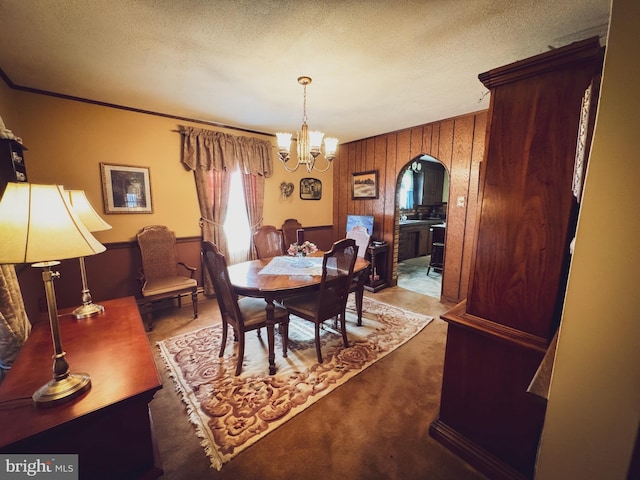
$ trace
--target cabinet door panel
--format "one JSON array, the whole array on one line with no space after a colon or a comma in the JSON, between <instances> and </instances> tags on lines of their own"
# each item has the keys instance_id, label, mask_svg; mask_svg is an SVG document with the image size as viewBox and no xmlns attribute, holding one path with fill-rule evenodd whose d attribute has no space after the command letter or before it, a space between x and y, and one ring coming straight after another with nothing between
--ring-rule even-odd
<instances>
[{"instance_id":1,"label":"cabinet door panel","mask_svg":"<svg viewBox=\"0 0 640 480\"><path fill-rule=\"evenodd\" d=\"M491 131L487 149L474 263L468 301L468 312L549 339L558 320L565 284L565 273L569 259L568 245L572 237L577 213L577 203L572 191L572 183L576 144L583 95L592 80L593 68L574 69L568 68L555 74L528 78L513 84L501 85L495 89L493 107L490 117Z\"/></svg>"}]
</instances>

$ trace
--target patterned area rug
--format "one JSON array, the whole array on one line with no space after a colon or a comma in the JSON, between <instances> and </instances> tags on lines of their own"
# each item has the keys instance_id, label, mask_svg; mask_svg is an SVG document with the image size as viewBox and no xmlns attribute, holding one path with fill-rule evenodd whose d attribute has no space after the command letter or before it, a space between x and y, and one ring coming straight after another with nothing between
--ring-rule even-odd
<instances>
[{"instance_id":1,"label":"patterned area rug","mask_svg":"<svg viewBox=\"0 0 640 480\"><path fill-rule=\"evenodd\" d=\"M230 331L224 357L218 358L222 332L221 323L158 342L161 354L185 404L189 415L213 468L220 470L223 464L345 382L408 341L425 327L433 318L412 312L364 297L363 326L356 326L355 305L350 297L347 313L347 328L350 347L345 349L339 332L329 320L321 332L323 363L318 365L315 349L313 324L292 315L290 320L288 358L282 358L281 337L276 330L276 375L268 376L268 356L265 330L259 338L255 331L247 334L242 374L236 377L235 372L237 349Z\"/></svg>"}]
</instances>

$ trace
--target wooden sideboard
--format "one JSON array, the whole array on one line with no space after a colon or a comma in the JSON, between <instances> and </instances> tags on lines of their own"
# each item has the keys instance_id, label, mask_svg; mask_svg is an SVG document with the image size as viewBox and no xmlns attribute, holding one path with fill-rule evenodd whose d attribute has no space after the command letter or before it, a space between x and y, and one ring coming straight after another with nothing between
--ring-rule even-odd
<instances>
[{"instance_id":1,"label":"wooden sideboard","mask_svg":"<svg viewBox=\"0 0 640 480\"><path fill-rule=\"evenodd\" d=\"M540 398L529 393L528 388L559 326L570 262L570 242L574 235L579 207L576 188L583 177L576 174L588 161L579 154L587 151L595 108L603 50L595 37L483 73L478 77L491 93L485 156L480 174L481 181L475 238L467 299L442 316L448 323L440 412L430 429L432 436L493 479L529 479L534 477L538 444L544 421L546 405Z\"/></svg>"},{"instance_id":2,"label":"wooden sideboard","mask_svg":"<svg viewBox=\"0 0 640 480\"><path fill-rule=\"evenodd\" d=\"M78 455L81 478L102 479L156 478L162 475L153 438L153 427L148 405L162 385L134 296L101 302L106 311L101 315L79 320L70 315L72 308L60 311L60 328L62 343L71 372L85 372L91 376L92 387L84 395L65 404L49 408L35 408L30 398L34 391L51 379L53 350L48 320L37 322L5 380L0 386L0 452L5 453L32 454L51 454L74 453Z\"/></svg>"}]
</instances>

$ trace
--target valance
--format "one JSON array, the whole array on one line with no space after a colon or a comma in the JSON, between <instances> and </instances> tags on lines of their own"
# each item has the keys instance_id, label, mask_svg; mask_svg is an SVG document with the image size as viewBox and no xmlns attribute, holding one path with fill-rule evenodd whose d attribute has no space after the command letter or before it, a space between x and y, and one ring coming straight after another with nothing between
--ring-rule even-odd
<instances>
[{"instance_id":1,"label":"valance","mask_svg":"<svg viewBox=\"0 0 640 480\"><path fill-rule=\"evenodd\" d=\"M199 168L207 170L227 171L231 172L238 168L243 172L258 176L271 177L273 170L272 152L273 146L269 141L256 138L237 136L221 132L184 126L179 126L179 131L183 137L183 153L182 162L193 171Z\"/></svg>"}]
</instances>

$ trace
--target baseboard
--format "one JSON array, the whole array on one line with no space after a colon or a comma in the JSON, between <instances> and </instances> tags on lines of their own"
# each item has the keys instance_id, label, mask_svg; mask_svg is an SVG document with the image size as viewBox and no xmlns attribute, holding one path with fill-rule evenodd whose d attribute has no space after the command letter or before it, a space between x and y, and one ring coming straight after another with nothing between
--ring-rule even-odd
<instances>
[{"instance_id":1,"label":"baseboard","mask_svg":"<svg viewBox=\"0 0 640 480\"><path fill-rule=\"evenodd\" d=\"M505 463L444 423L438 417L431 423L428 434L475 468L493 480L529 480L527 476Z\"/></svg>"}]
</instances>

